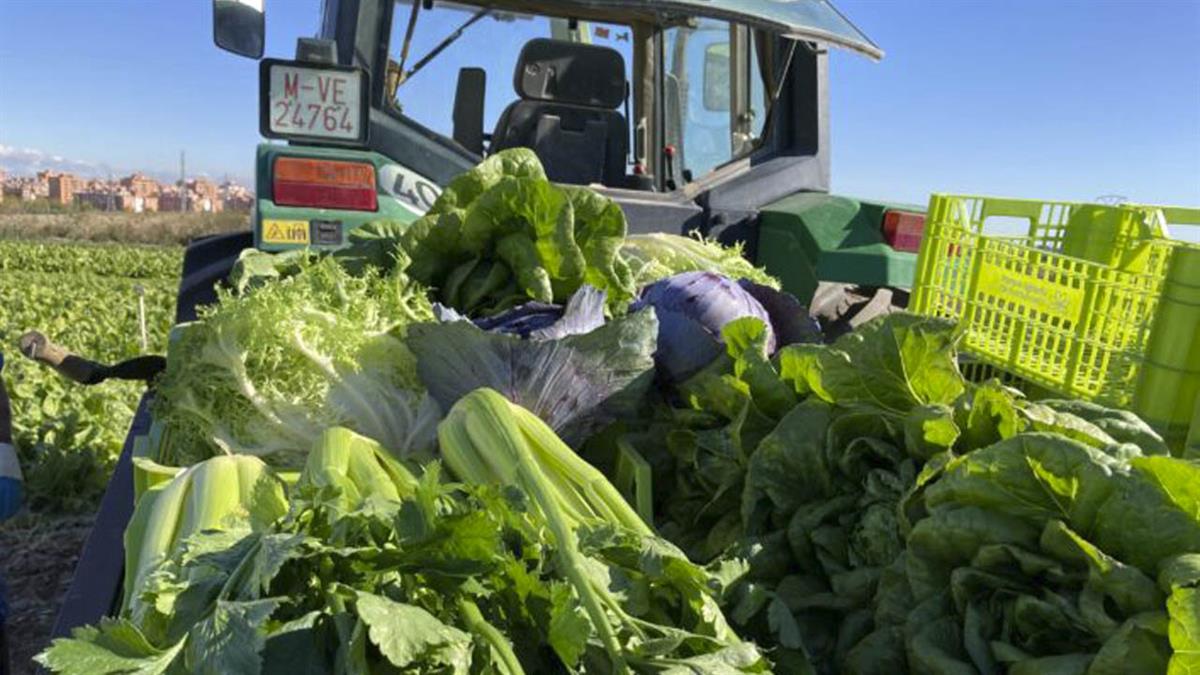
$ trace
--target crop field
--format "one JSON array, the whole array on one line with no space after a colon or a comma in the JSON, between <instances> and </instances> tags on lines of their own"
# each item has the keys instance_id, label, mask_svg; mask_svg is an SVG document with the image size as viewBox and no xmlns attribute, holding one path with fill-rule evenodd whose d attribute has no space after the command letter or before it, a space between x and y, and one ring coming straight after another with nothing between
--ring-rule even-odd
<instances>
[{"instance_id":1,"label":"crop field","mask_svg":"<svg viewBox=\"0 0 1200 675\"><path fill-rule=\"evenodd\" d=\"M125 382L109 382L87 388L65 381L52 370L20 356L15 342L24 331L35 329L79 353L104 362L120 361L143 352L137 286L143 289L148 350L162 352L171 323L183 249L163 247L0 241L0 347L6 358L4 376L12 400L14 431L25 471L30 508L39 511L91 511L104 486L109 468L119 451L142 385Z\"/></svg>"},{"instance_id":2,"label":"crop field","mask_svg":"<svg viewBox=\"0 0 1200 675\"><path fill-rule=\"evenodd\" d=\"M183 245L196 236L244 230L248 228L248 214L243 211L226 211L218 213L173 213L169 212L135 213L94 211L72 212L39 212L19 211L5 202L0 202L0 239L57 240L137 244Z\"/></svg>"},{"instance_id":3,"label":"crop field","mask_svg":"<svg viewBox=\"0 0 1200 675\"><path fill-rule=\"evenodd\" d=\"M0 574L9 582L9 605L21 620L9 625L15 672L23 672L29 657L44 644L80 550L143 388L137 383L112 381L86 388L61 379L55 372L20 355L15 342L24 331L37 329L81 354L109 363L142 353L137 285L144 289L148 350L162 353L172 321L183 248L179 247L0 240L0 349L6 358L3 376L12 400L14 431L26 480L28 513L0 527Z\"/></svg>"}]
</instances>

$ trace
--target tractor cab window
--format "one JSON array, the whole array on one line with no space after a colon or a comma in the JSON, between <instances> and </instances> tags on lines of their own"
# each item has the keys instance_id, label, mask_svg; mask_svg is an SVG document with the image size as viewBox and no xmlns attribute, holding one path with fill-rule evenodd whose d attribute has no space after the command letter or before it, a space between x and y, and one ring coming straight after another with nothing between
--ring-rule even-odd
<instances>
[{"instance_id":1,"label":"tractor cab window","mask_svg":"<svg viewBox=\"0 0 1200 675\"><path fill-rule=\"evenodd\" d=\"M665 102L665 142L675 149L672 177L677 184L688 182L731 160L746 154L755 147L763 130L767 100L752 34L746 27L715 20L701 20L690 25L670 28L663 33L664 62L663 91Z\"/></svg>"},{"instance_id":2,"label":"tractor cab window","mask_svg":"<svg viewBox=\"0 0 1200 675\"><path fill-rule=\"evenodd\" d=\"M389 88L394 87L393 110L443 136L454 139L454 108L460 68L475 68L484 71L483 117L484 145L468 150L485 153L517 145L536 148L552 177L563 182L609 184L626 173L630 133L625 110L632 65L632 31L626 26L564 19L436 1L430 9L409 0L397 0L390 32ZM603 147L603 157L589 157L580 150Z\"/></svg>"}]
</instances>

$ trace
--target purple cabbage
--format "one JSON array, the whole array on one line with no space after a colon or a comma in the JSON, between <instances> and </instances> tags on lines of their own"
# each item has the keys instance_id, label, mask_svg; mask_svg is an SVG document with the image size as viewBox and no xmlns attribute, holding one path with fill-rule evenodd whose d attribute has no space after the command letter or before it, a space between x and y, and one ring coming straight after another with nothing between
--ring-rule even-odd
<instances>
[{"instance_id":1,"label":"purple cabbage","mask_svg":"<svg viewBox=\"0 0 1200 675\"><path fill-rule=\"evenodd\" d=\"M659 322L657 347L655 359L660 372L670 381L681 382L705 367L724 352L720 331L729 321L748 316L758 318L767 326L767 348L772 354L777 344L770 315L752 293L737 282L718 274L704 271L693 271L677 274L646 286L630 309L635 311L647 306L654 307Z\"/></svg>"},{"instance_id":2,"label":"purple cabbage","mask_svg":"<svg viewBox=\"0 0 1200 675\"><path fill-rule=\"evenodd\" d=\"M822 343L824 338L819 322L809 315L809 309L792 294L746 279L741 279L737 283L759 301L770 317L770 324L775 336L777 349L795 343Z\"/></svg>"},{"instance_id":3,"label":"purple cabbage","mask_svg":"<svg viewBox=\"0 0 1200 675\"><path fill-rule=\"evenodd\" d=\"M588 333L605 324L606 293L586 284L576 291L564 306L533 301L492 316L475 319L473 323L484 331L513 335L523 339L550 340ZM434 304L435 316L442 322L471 320L452 308Z\"/></svg>"}]
</instances>

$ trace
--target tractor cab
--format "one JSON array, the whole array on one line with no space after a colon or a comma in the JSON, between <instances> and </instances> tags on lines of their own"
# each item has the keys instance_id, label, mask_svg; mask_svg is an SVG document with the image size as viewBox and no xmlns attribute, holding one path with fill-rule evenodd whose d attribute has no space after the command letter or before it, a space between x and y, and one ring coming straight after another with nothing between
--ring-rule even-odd
<instances>
[{"instance_id":1,"label":"tractor cab","mask_svg":"<svg viewBox=\"0 0 1200 675\"><path fill-rule=\"evenodd\" d=\"M219 47L260 61L260 129L269 140L257 150L254 246L268 252L298 247L334 248L344 245L352 229L375 220L412 221L430 208L447 182L493 152L517 146L533 149L553 181L592 186L615 200L626 213L630 232L696 232L743 246L747 254L807 301L822 280L879 286L902 285L912 275L913 252L893 245L884 222L887 211L922 210L829 196L828 48L844 48L878 60L883 52L826 0L747 2L743 0L517 0L446 2L439 0L324 0L316 38L299 38L292 59L263 58L265 17L261 0L214 0L214 39ZM839 276L840 264L822 260L827 250L856 249L847 273ZM798 205L780 201L809 193ZM770 254L759 244L770 238Z\"/></svg>"}]
</instances>

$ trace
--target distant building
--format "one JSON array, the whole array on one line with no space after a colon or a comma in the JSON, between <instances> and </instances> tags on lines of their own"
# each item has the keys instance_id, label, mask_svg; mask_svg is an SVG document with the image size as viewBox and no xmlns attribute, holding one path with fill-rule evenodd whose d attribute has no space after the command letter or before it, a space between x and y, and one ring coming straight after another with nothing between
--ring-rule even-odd
<instances>
[{"instance_id":1,"label":"distant building","mask_svg":"<svg viewBox=\"0 0 1200 675\"><path fill-rule=\"evenodd\" d=\"M51 202L62 205L68 205L73 203L75 194L82 186L82 182L72 174L65 173L51 175L48 179L48 197Z\"/></svg>"},{"instance_id":2,"label":"distant building","mask_svg":"<svg viewBox=\"0 0 1200 675\"><path fill-rule=\"evenodd\" d=\"M252 209L254 202L254 194L244 187L235 183L227 181L220 186L220 192L224 210L244 211Z\"/></svg>"},{"instance_id":3,"label":"distant building","mask_svg":"<svg viewBox=\"0 0 1200 675\"><path fill-rule=\"evenodd\" d=\"M182 210L180 193L177 187L172 186L164 187L160 192L158 198L158 207L161 212L177 212Z\"/></svg>"},{"instance_id":4,"label":"distant building","mask_svg":"<svg viewBox=\"0 0 1200 675\"><path fill-rule=\"evenodd\" d=\"M140 197L144 197L157 196L161 190L161 187L157 181L139 172L135 172L129 176L125 177L120 180L120 186L133 195Z\"/></svg>"},{"instance_id":5,"label":"distant building","mask_svg":"<svg viewBox=\"0 0 1200 675\"><path fill-rule=\"evenodd\" d=\"M180 191L178 187L165 187L158 197L158 209L162 212L176 212L184 210L194 213L205 212L210 212L221 209L220 202L208 196L203 196L191 190ZM186 210L182 201L186 196ZM217 206L214 210L214 202Z\"/></svg>"},{"instance_id":6,"label":"distant building","mask_svg":"<svg viewBox=\"0 0 1200 675\"><path fill-rule=\"evenodd\" d=\"M134 213L150 212L158 210L158 198L153 196L141 196L122 189L106 189L80 192L76 194L76 203L89 206L97 210L108 211L118 211Z\"/></svg>"},{"instance_id":7,"label":"distant building","mask_svg":"<svg viewBox=\"0 0 1200 675\"><path fill-rule=\"evenodd\" d=\"M195 206L189 210L196 212L220 212L223 208L223 202L217 184L204 178L199 178L187 182L190 201L194 195Z\"/></svg>"},{"instance_id":8,"label":"distant building","mask_svg":"<svg viewBox=\"0 0 1200 675\"><path fill-rule=\"evenodd\" d=\"M223 209L229 211L246 211L251 209L254 204L254 196L245 192L244 194L227 194L223 199Z\"/></svg>"},{"instance_id":9,"label":"distant building","mask_svg":"<svg viewBox=\"0 0 1200 675\"><path fill-rule=\"evenodd\" d=\"M29 202L34 200L36 196L33 184L29 181L21 181L18 179L19 182L9 182L5 183L3 191L6 197L11 197L21 201Z\"/></svg>"},{"instance_id":10,"label":"distant building","mask_svg":"<svg viewBox=\"0 0 1200 675\"><path fill-rule=\"evenodd\" d=\"M40 197L57 204L80 204L99 210L123 211L136 213L158 211L220 212L226 209L249 210L254 204L254 192L228 180L220 185L204 177L187 181L181 191L180 185L163 184L138 171L117 180L81 177L44 169L31 176L9 176L0 170L0 200L6 198L27 201L33 201Z\"/></svg>"},{"instance_id":11,"label":"distant building","mask_svg":"<svg viewBox=\"0 0 1200 675\"><path fill-rule=\"evenodd\" d=\"M36 173L34 180L33 187L34 195L42 197L49 197L49 190L50 180L57 175L54 171L44 170Z\"/></svg>"},{"instance_id":12,"label":"distant building","mask_svg":"<svg viewBox=\"0 0 1200 675\"><path fill-rule=\"evenodd\" d=\"M120 210L117 204L116 195L111 190L97 189L93 186L89 186L86 190L80 191L75 194L75 202L82 206L87 206L97 210L105 211L114 210Z\"/></svg>"}]
</instances>

